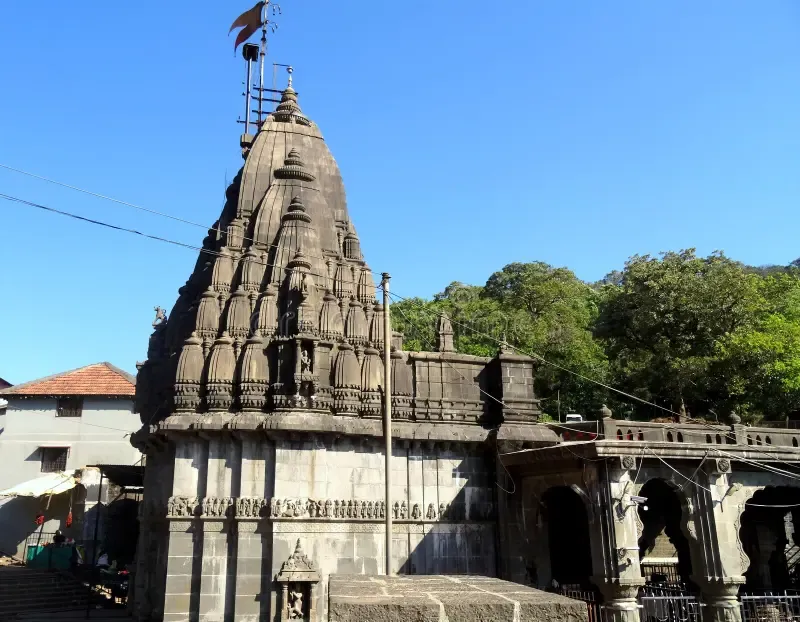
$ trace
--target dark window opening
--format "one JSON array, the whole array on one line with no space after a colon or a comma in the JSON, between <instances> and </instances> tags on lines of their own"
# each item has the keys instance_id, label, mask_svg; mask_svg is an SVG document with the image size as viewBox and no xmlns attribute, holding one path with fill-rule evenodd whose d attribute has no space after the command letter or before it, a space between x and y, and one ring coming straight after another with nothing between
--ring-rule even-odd
<instances>
[{"instance_id":1,"label":"dark window opening","mask_svg":"<svg viewBox=\"0 0 800 622\"><path fill-rule=\"evenodd\" d=\"M82 413L83 399L78 397L70 397L68 398L59 398L57 402L56 417L80 417Z\"/></svg>"},{"instance_id":2,"label":"dark window opening","mask_svg":"<svg viewBox=\"0 0 800 622\"><path fill-rule=\"evenodd\" d=\"M65 471L66 467L69 448L63 447L44 447L40 449L41 453L41 472L47 473Z\"/></svg>"}]
</instances>

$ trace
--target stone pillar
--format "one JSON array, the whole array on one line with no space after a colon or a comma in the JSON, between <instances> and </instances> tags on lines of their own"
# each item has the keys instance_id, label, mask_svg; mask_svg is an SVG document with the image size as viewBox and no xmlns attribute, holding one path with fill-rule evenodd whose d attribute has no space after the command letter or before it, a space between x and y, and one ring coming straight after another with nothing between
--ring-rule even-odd
<instances>
[{"instance_id":1,"label":"stone pillar","mask_svg":"<svg viewBox=\"0 0 800 622\"><path fill-rule=\"evenodd\" d=\"M172 520L169 524L169 535L166 586L164 598L163 622L184 622L191 619L191 611L196 610L197 598L199 587L199 568L196 568L196 549L200 542L195 536L193 522L186 520Z\"/></svg>"},{"instance_id":2,"label":"stone pillar","mask_svg":"<svg viewBox=\"0 0 800 622\"><path fill-rule=\"evenodd\" d=\"M187 512L179 517L169 516L165 589L164 596L163 622L187 621L197 611L200 574L199 560L202 556L202 534L197 532L198 521ZM188 501L187 507L194 508L196 500L205 494L205 483L207 448L205 442L198 438L177 437L175 441L175 453L171 497L185 497Z\"/></svg>"},{"instance_id":3,"label":"stone pillar","mask_svg":"<svg viewBox=\"0 0 800 622\"><path fill-rule=\"evenodd\" d=\"M604 583L599 586L604 599L603 609L604 613L604 622L639 622L640 618L638 603L638 591L644 581L630 581L625 584L615 583Z\"/></svg>"},{"instance_id":4,"label":"stone pillar","mask_svg":"<svg viewBox=\"0 0 800 622\"><path fill-rule=\"evenodd\" d=\"M202 574L200 584L199 609L199 622L222 622L233 607L233 593L234 585L232 575L235 568L236 532L233 528L232 515L234 508L229 506L229 500L239 496L241 459L239 445L233 438L216 434L209 439L208 450L206 498L210 501L210 508L218 507L211 517L204 516L202 520L203 541Z\"/></svg>"},{"instance_id":5,"label":"stone pillar","mask_svg":"<svg viewBox=\"0 0 800 622\"><path fill-rule=\"evenodd\" d=\"M708 460L705 469L697 473L695 479L700 486L692 486L684 500L685 530L689 539L694 581L700 589L704 607L703 617L706 622L741 622L741 611L737 597L739 588L745 582L744 573L749 562L744 552L739 536L740 519L749 493L730 479L731 463L726 459Z\"/></svg>"},{"instance_id":6,"label":"stone pillar","mask_svg":"<svg viewBox=\"0 0 800 622\"><path fill-rule=\"evenodd\" d=\"M592 559L594 575L593 580L603 594L606 622L639 622L640 618L637 598L639 589L645 582L641 574L639 555L636 505L631 499L633 492L633 470L636 466L635 460L622 459L617 463L609 463L599 468L590 491L591 498L587 505L590 527L593 531L592 538Z\"/></svg>"},{"instance_id":7,"label":"stone pillar","mask_svg":"<svg viewBox=\"0 0 800 622\"><path fill-rule=\"evenodd\" d=\"M256 515L246 520L237 516L237 541L234 616L235 622L254 622L270 619L271 573L271 531L269 522ZM241 496L267 500L273 496L274 485L271 476L274 464L270 444L252 434L242 436L241 461ZM268 502L264 510L269 512Z\"/></svg>"},{"instance_id":8,"label":"stone pillar","mask_svg":"<svg viewBox=\"0 0 800 622\"><path fill-rule=\"evenodd\" d=\"M203 535L203 552L201 564L201 572L198 622L223 622L226 618L226 610L233 605L228 603L228 563L230 559L229 550L229 537L231 525L228 520L214 520L204 519L202 523Z\"/></svg>"},{"instance_id":9,"label":"stone pillar","mask_svg":"<svg viewBox=\"0 0 800 622\"><path fill-rule=\"evenodd\" d=\"M704 606L703 617L704 622L741 622L741 610L737 595L742 582L704 581L700 584Z\"/></svg>"}]
</instances>

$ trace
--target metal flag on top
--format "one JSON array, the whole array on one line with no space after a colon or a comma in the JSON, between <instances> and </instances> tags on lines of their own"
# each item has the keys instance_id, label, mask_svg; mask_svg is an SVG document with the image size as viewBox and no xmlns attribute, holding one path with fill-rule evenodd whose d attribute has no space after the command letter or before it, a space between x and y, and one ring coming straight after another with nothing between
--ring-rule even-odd
<instances>
[{"instance_id":1,"label":"metal flag on top","mask_svg":"<svg viewBox=\"0 0 800 622\"><path fill-rule=\"evenodd\" d=\"M238 28L241 28L235 41L235 51L239 45L248 39L260 28L268 23L266 9L270 3L269 0L262 0L250 9L241 14L233 23L230 28L229 33Z\"/></svg>"}]
</instances>

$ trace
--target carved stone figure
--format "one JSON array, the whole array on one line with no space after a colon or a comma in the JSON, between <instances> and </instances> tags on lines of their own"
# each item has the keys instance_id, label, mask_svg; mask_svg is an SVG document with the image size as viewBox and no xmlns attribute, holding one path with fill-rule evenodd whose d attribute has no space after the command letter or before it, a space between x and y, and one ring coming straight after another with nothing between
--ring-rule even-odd
<instances>
[{"instance_id":1,"label":"carved stone figure","mask_svg":"<svg viewBox=\"0 0 800 622\"><path fill-rule=\"evenodd\" d=\"M407 505L405 501L403 501L400 507L400 518L402 519L406 519L407 517Z\"/></svg>"},{"instance_id":2,"label":"carved stone figure","mask_svg":"<svg viewBox=\"0 0 800 622\"><path fill-rule=\"evenodd\" d=\"M290 596L289 613L289 617L292 619L304 619L303 602L303 596L301 591L298 590L289 592Z\"/></svg>"},{"instance_id":3,"label":"carved stone figure","mask_svg":"<svg viewBox=\"0 0 800 622\"><path fill-rule=\"evenodd\" d=\"M309 500L307 503L307 509L309 517L314 518L318 516L318 507L317 502L313 500Z\"/></svg>"},{"instance_id":4,"label":"carved stone figure","mask_svg":"<svg viewBox=\"0 0 800 622\"><path fill-rule=\"evenodd\" d=\"M329 518L333 517L333 504L331 500L327 499L325 502L325 516Z\"/></svg>"},{"instance_id":5,"label":"carved stone figure","mask_svg":"<svg viewBox=\"0 0 800 622\"><path fill-rule=\"evenodd\" d=\"M162 324L166 323L167 319L167 315L165 310L159 306L155 306L154 309L156 316L152 324L153 328L154 328Z\"/></svg>"},{"instance_id":6,"label":"carved stone figure","mask_svg":"<svg viewBox=\"0 0 800 622\"><path fill-rule=\"evenodd\" d=\"M447 511L447 507L444 503L440 503L439 508L439 517L441 518L445 518Z\"/></svg>"},{"instance_id":7,"label":"carved stone figure","mask_svg":"<svg viewBox=\"0 0 800 622\"><path fill-rule=\"evenodd\" d=\"M311 373L311 359L309 355L307 350L303 349L301 353L301 373Z\"/></svg>"},{"instance_id":8,"label":"carved stone figure","mask_svg":"<svg viewBox=\"0 0 800 622\"><path fill-rule=\"evenodd\" d=\"M374 512L374 508L373 503L374 502L371 501L367 502L367 510L366 512L367 518L373 518Z\"/></svg>"},{"instance_id":9,"label":"carved stone figure","mask_svg":"<svg viewBox=\"0 0 800 622\"><path fill-rule=\"evenodd\" d=\"M417 520L421 518L421 511L419 505L420 504L415 503L412 508L412 513L411 515L412 519Z\"/></svg>"},{"instance_id":10,"label":"carved stone figure","mask_svg":"<svg viewBox=\"0 0 800 622\"><path fill-rule=\"evenodd\" d=\"M435 507L433 503L430 503L427 511L426 518L430 520L436 519L436 511Z\"/></svg>"},{"instance_id":11,"label":"carved stone figure","mask_svg":"<svg viewBox=\"0 0 800 622\"><path fill-rule=\"evenodd\" d=\"M399 515L399 503L396 501L393 506L393 517L394 519L398 519Z\"/></svg>"}]
</instances>

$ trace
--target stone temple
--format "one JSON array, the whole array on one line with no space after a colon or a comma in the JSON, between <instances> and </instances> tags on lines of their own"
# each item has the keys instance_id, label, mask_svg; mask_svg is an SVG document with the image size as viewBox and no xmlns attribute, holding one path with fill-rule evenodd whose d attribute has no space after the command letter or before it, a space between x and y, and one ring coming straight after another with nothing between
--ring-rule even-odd
<instances>
[{"instance_id":1,"label":"stone temple","mask_svg":"<svg viewBox=\"0 0 800 622\"><path fill-rule=\"evenodd\" d=\"M501 349L493 359L456 354L448 318L438 318L435 352L404 352L401 334L384 335L384 310L348 210L341 176L317 126L303 114L291 84L254 137L244 136L245 165L227 190L227 201L167 319L156 323L137 381L136 408L144 425L131 440L146 456L145 489L132 602L139 621L394 620L568 619L613 622L677 619L688 622L704 621L732 622L781 619L786 610L800 611L800 565L800 470L800 429L744 426L734 414L728 424L697 422L664 424L616 420L605 407L597 420L571 424L543 423L533 389L534 361ZM387 341L391 344L392 486L388 506L384 497L383 360ZM392 577L378 577L383 570L386 512L392 516ZM587 604L554 600L526 586L556 586Z\"/></svg>"},{"instance_id":2,"label":"stone temple","mask_svg":"<svg viewBox=\"0 0 800 622\"><path fill-rule=\"evenodd\" d=\"M135 591L137 615L144 620L267 620L289 610L299 593L305 617L327 618L327 577L331 574L377 574L384 568L385 511L393 515L393 567L397 573L497 575L495 442L513 440L532 445L557 438L549 429L534 425L540 412L533 390L533 360L502 351L490 359L454 353L451 323L439 318L436 352L402 352L402 334L390 335L394 447L392 457L393 485L389 507L384 498L383 380L384 308L376 299L376 286L349 215L342 177L317 125L303 114L291 84L252 141L245 141L245 164L228 188L223 212L204 240L198 260L166 321L156 326L137 380L137 408L144 426L133 441L148 456ZM307 582L281 583L281 569L303 565L308 560Z\"/></svg>"}]
</instances>

